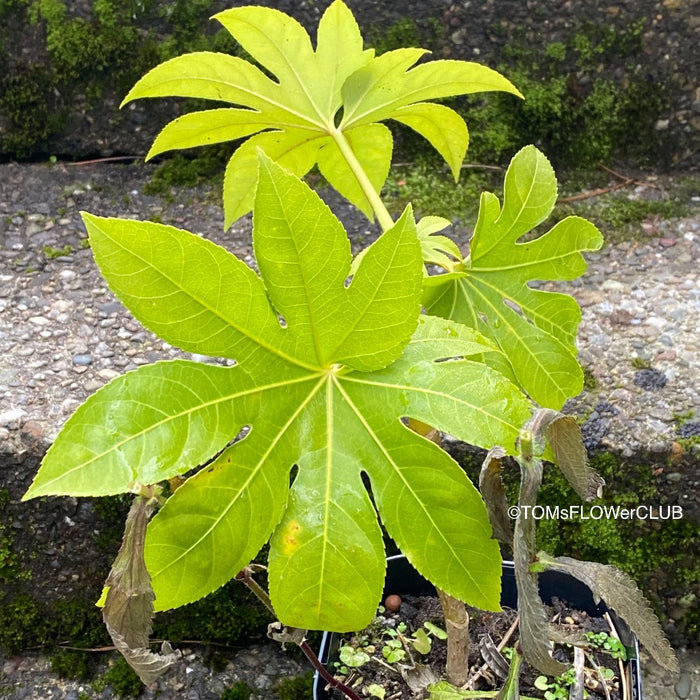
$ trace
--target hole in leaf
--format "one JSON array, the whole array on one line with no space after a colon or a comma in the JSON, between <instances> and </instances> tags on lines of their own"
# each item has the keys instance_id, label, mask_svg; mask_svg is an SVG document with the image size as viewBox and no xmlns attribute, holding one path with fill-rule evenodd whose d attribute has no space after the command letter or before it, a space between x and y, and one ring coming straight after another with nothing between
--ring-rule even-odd
<instances>
[{"instance_id":1,"label":"hole in leaf","mask_svg":"<svg viewBox=\"0 0 700 700\"><path fill-rule=\"evenodd\" d=\"M524 317L521 307L517 303L510 299L504 297L504 305L511 309L520 315Z\"/></svg>"},{"instance_id":2,"label":"hole in leaf","mask_svg":"<svg viewBox=\"0 0 700 700\"><path fill-rule=\"evenodd\" d=\"M280 325L280 327L285 328L287 327L287 324L286 320L282 315L278 314L278 321Z\"/></svg>"},{"instance_id":3,"label":"hole in leaf","mask_svg":"<svg viewBox=\"0 0 700 700\"><path fill-rule=\"evenodd\" d=\"M350 275L345 279L344 284L345 288L347 289L351 284L354 277L354 275Z\"/></svg>"}]
</instances>

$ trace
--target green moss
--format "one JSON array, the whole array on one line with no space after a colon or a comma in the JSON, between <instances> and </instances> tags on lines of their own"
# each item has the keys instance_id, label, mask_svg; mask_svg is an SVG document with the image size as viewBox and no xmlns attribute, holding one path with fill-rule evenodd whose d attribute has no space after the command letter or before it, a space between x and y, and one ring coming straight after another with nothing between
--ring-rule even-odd
<instances>
[{"instance_id":1,"label":"green moss","mask_svg":"<svg viewBox=\"0 0 700 700\"><path fill-rule=\"evenodd\" d=\"M37 605L28 595L21 594L6 603L0 603L0 649L6 650L10 654L17 653L23 649L36 644L38 634L44 621Z\"/></svg>"},{"instance_id":2,"label":"green moss","mask_svg":"<svg viewBox=\"0 0 700 700\"><path fill-rule=\"evenodd\" d=\"M45 67L31 63L21 63L11 70L7 67L3 68L0 60L0 75L5 74L0 79L0 111L8 122L3 137L3 149L19 158L27 157L37 151L43 151L49 139L60 129L62 122L62 114L56 111L51 97L52 77Z\"/></svg>"},{"instance_id":3,"label":"green moss","mask_svg":"<svg viewBox=\"0 0 700 700\"><path fill-rule=\"evenodd\" d=\"M60 649L50 656L50 662L52 671L63 678L69 678L83 681L89 679L92 674L92 669L87 652L64 649Z\"/></svg>"},{"instance_id":4,"label":"green moss","mask_svg":"<svg viewBox=\"0 0 700 700\"><path fill-rule=\"evenodd\" d=\"M172 196L172 189L179 187L193 187L204 182L221 179L227 162L233 150L230 144L223 144L200 149L198 149L196 156L191 158L181 154L177 154L168 158L157 167L151 178L144 188L144 193L151 195Z\"/></svg>"},{"instance_id":5,"label":"green moss","mask_svg":"<svg viewBox=\"0 0 700 700\"><path fill-rule=\"evenodd\" d=\"M408 17L404 17L390 25L384 26L375 24L371 26L367 34L367 45L371 46L375 49L377 56L386 52L406 47L422 47L424 44L422 33L414 19Z\"/></svg>"},{"instance_id":6,"label":"green moss","mask_svg":"<svg viewBox=\"0 0 700 700\"><path fill-rule=\"evenodd\" d=\"M93 682L93 689L97 692L103 692L109 685L118 697L125 698L136 697L140 695L144 687L137 675L122 657L118 656L108 670Z\"/></svg>"},{"instance_id":7,"label":"green moss","mask_svg":"<svg viewBox=\"0 0 700 700\"><path fill-rule=\"evenodd\" d=\"M50 246L46 246L42 247L41 251L47 259L51 260L70 255L74 252L74 248L68 244L62 248L58 249Z\"/></svg>"},{"instance_id":8,"label":"green moss","mask_svg":"<svg viewBox=\"0 0 700 700\"><path fill-rule=\"evenodd\" d=\"M641 357L633 357L631 360L631 365L636 369L650 369L651 365L650 361Z\"/></svg>"},{"instance_id":9,"label":"green moss","mask_svg":"<svg viewBox=\"0 0 700 700\"><path fill-rule=\"evenodd\" d=\"M558 520L541 520L538 525L538 547L556 555L564 554L581 559L613 564L624 570L644 586L658 571L663 570L668 586L683 588L700 585L700 562L686 562L686 553L692 551L697 534L695 526L687 519L656 521L651 520L590 518L570 521ZM610 453L602 453L591 458L591 466L606 479L607 486L602 500L595 504L633 508L640 505L663 505L650 465L630 463ZM581 503L579 499L557 469L546 469L538 504L560 506ZM582 510L590 512L587 504Z\"/></svg>"},{"instance_id":10,"label":"green moss","mask_svg":"<svg viewBox=\"0 0 700 700\"><path fill-rule=\"evenodd\" d=\"M248 700L253 692L253 689L244 681L238 681L232 686L225 689L221 696L221 700Z\"/></svg>"},{"instance_id":11,"label":"green moss","mask_svg":"<svg viewBox=\"0 0 700 700\"><path fill-rule=\"evenodd\" d=\"M502 93L453 102L467 117L471 132L470 160L484 162L502 161L528 142L537 144L559 168L592 167L620 156L639 165L650 163L658 165L666 156L665 134L655 129L655 124L670 103L669 91L661 84L636 75L635 66L642 51L641 36L646 20L642 19L620 32L608 25L585 25L581 32L563 41L537 47L524 35L515 37L502 49L502 62L496 67L517 86L526 98L523 102ZM605 64L625 65L629 79L623 84L600 72L600 66ZM564 72L565 61L576 69Z\"/></svg>"},{"instance_id":12,"label":"green moss","mask_svg":"<svg viewBox=\"0 0 700 700\"><path fill-rule=\"evenodd\" d=\"M9 492L5 489L0 489L0 582L6 584L12 581L31 579L31 572L24 569L19 555L15 548L15 538L12 528L6 525L6 520L5 511L10 502Z\"/></svg>"},{"instance_id":13,"label":"green moss","mask_svg":"<svg viewBox=\"0 0 700 700\"><path fill-rule=\"evenodd\" d=\"M433 215L446 217L453 221L458 220L471 222L476 219L480 193L485 188L498 191L499 185L489 171L479 170L465 170L456 185L450 173L436 157L430 157L408 167L393 167L385 186L383 195L390 210L398 215L410 201L413 206L417 216Z\"/></svg>"},{"instance_id":14,"label":"green moss","mask_svg":"<svg viewBox=\"0 0 700 700\"><path fill-rule=\"evenodd\" d=\"M596 388L598 385L598 380L589 368L583 368L584 378L584 388L589 391Z\"/></svg>"},{"instance_id":15,"label":"green moss","mask_svg":"<svg viewBox=\"0 0 700 700\"><path fill-rule=\"evenodd\" d=\"M232 581L216 592L197 602L169 612L157 614L154 621L154 636L176 642L191 639L235 645L246 639L261 636L272 619L269 613L243 585L235 581Z\"/></svg>"},{"instance_id":16,"label":"green moss","mask_svg":"<svg viewBox=\"0 0 700 700\"><path fill-rule=\"evenodd\" d=\"M282 679L277 685L276 691L280 700L307 700L312 697L313 681L313 672L310 671L300 676Z\"/></svg>"}]
</instances>

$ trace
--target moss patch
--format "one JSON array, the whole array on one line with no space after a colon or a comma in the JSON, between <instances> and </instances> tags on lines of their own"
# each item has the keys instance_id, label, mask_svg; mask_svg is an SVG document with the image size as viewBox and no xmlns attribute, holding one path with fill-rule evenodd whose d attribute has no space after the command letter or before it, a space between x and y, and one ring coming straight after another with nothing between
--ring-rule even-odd
<instances>
[{"instance_id":1,"label":"moss patch","mask_svg":"<svg viewBox=\"0 0 700 700\"><path fill-rule=\"evenodd\" d=\"M540 520L537 527L538 547L556 556L562 555L614 565L630 574L651 599L662 619L667 619L670 608L675 607L676 629L681 639L687 639L697 632L698 617L692 605L685 605L683 596L700 594L700 561L697 556L697 526L687 516L677 520L596 519ZM591 465L606 481L604 497L594 504L609 507L633 508L640 505L658 507L671 503L662 486L664 477L654 475L654 467L659 467L648 456L639 455L634 459L625 459L611 453L598 453L590 458ZM545 467L538 505L564 507L582 503L557 468ZM471 479L477 483L483 455L479 451L461 449L454 454L465 468ZM514 464L505 469L509 503L516 503L520 472ZM584 504L581 511L589 513L591 504Z\"/></svg>"}]
</instances>

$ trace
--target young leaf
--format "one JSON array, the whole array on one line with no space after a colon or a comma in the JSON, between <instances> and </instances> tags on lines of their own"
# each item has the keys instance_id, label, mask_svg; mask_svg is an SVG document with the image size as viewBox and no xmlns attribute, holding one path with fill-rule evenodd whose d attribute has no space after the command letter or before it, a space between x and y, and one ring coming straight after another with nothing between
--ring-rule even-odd
<instances>
[{"instance_id":1,"label":"young leaf","mask_svg":"<svg viewBox=\"0 0 700 700\"><path fill-rule=\"evenodd\" d=\"M423 259L426 264L438 265L450 271L456 263L461 263L463 259L459 248L448 236L436 236L435 234L450 225L450 221L441 217L429 216L421 219L417 225L418 236L421 243Z\"/></svg>"},{"instance_id":2,"label":"young leaf","mask_svg":"<svg viewBox=\"0 0 700 700\"><path fill-rule=\"evenodd\" d=\"M623 619L656 661L660 665L673 673L679 673L678 662L673 651L663 633L658 620L651 609L650 605L631 577L613 566L601 564L596 562L580 561L567 557L552 557L541 551L538 555L538 560L548 568L565 572L584 582L592 591L596 601L602 600Z\"/></svg>"},{"instance_id":3,"label":"young leaf","mask_svg":"<svg viewBox=\"0 0 700 700\"><path fill-rule=\"evenodd\" d=\"M582 274L586 266L580 251L596 250L603 244L600 234L591 223L577 217L570 217L558 223L547 233L531 240L520 240L549 215L555 203L557 190L554 173L548 161L534 146L527 146L513 158L505 179L503 208L493 194L484 193L468 259L449 274L427 278L424 303L430 313L453 319L477 329L496 342L507 356L519 383L533 399L543 406L560 409L566 399L579 393L582 389L583 375L576 359L575 335L580 318L580 308L570 296L529 288L528 281L572 279Z\"/></svg>"},{"instance_id":4,"label":"young leaf","mask_svg":"<svg viewBox=\"0 0 700 700\"><path fill-rule=\"evenodd\" d=\"M106 594L103 610L103 618L108 631L115 645L145 685L154 681L180 658L180 652L174 653L166 641L163 645L163 655L149 651L149 638L154 610L153 606L154 594L144 560L143 551L146 528L153 506L147 499L138 496L134 501L127 517L122 544L105 584Z\"/></svg>"},{"instance_id":5,"label":"young leaf","mask_svg":"<svg viewBox=\"0 0 700 700\"><path fill-rule=\"evenodd\" d=\"M382 591L385 561L377 515L416 568L448 593L487 610L499 607L500 558L480 496L459 466L435 444L411 431L401 418L413 418L476 445L503 444L513 453L518 429L530 413L528 401L508 379L488 365L470 358L483 356L498 365L499 352L479 334L442 319L419 319L422 276L420 247L410 209L372 245L346 287L351 260L348 238L338 220L306 185L261 155L254 221L254 245L260 277L226 251L192 234L162 225L85 216L97 262L113 290L143 324L184 349L234 358L236 367L218 367L183 361L158 364L126 375L95 394L59 435L26 497L49 493L104 492L103 480L111 493L184 473L218 455L215 460L179 487L149 524L144 553L160 610L181 605L217 589L244 567L270 538L270 596L281 621L288 626L345 631L363 627L371 620ZM246 425L246 436L230 444Z\"/></svg>"},{"instance_id":6,"label":"young leaf","mask_svg":"<svg viewBox=\"0 0 700 700\"><path fill-rule=\"evenodd\" d=\"M220 12L215 17L239 44L277 80L272 80L263 71L237 57L209 52L191 53L160 64L137 82L122 104L142 97L187 96L229 102L237 107L205 111L181 117L164 128L149 151L148 158L168 150L251 137L230 159L223 185L226 226L252 209L257 170L256 147L301 177L316 163L331 185L372 218L372 208L343 155L339 142L349 143L356 159L362 164L374 188L379 193L388 173L392 150L391 132L378 123L389 118L402 122L424 136L447 161L456 179L468 144L468 131L461 117L450 108L425 101L478 91L501 90L520 95L510 82L496 72L474 63L459 61L436 61L410 69L425 52L419 49L404 49L375 58L373 50L363 50L363 40L353 15L341 0L334 0L320 19L315 50L305 29L288 15L270 8L246 6ZM343 117L339 126L335 126L341 109Z\"/></svg>"}]
</instances>

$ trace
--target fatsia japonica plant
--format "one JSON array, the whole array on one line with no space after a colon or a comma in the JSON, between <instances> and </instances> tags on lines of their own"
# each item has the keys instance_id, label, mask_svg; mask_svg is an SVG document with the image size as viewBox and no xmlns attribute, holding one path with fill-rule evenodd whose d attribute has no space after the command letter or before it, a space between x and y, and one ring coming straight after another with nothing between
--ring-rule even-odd
<instances>
[{"instance_id":1,"label":"fatsia japonica plant","mask_svg":"<svg viewBox=\"0 0 700 700\"><path fill-rule=\"evenodd\" d=\"M531 145L516 155L506 173L503 202L485 193L468 256L441 232L450 222L431 216L416 222L410 205L395 222L380 198L392 155L391 132L383 122L391 118L419 132L443 155L456 179L468 145L468 129L456 111L430 100L480 91L501 90L520 96L516 88L496 71L465 61L419 61L426 52L411 47L376 55L366 48L349 8L335 0L320 20L315 48L303 27L284 13L256 6L227 10L215 16L259 66L236 56L204 52L185 55L156 67L137 83L125 99L166 96L206 98L234 105L185 115L165 126L148 154L245 138L227 165L223 196L226 225L252 209L256 271L219 246L173 226L82 214L95 260L113 292L145 327L180 349L229 361L221 366L185 360L157 362L119 376L90 397L68 421L47 454L25 498L52 495L95 496L137 493L120 551L102 596L106 623L116 643L145 681L153 680L173 659L147 651L151 612L180 606L207 595L241 572L269 541L268 570L271 604L283 625L304 629L357 630L370 622L381 595L385 570L384 545L379 520L419 572L435 583L445 601L465 601L486 610L499 610L500 554L483 500L461 468L431 437L438 430L487 449L500 444L505 454L518 455L517 438L536 405L557 409L583 386L574 344L580 311L570 296L531 289L530 281L573 279L586 269L581 251L598 249L603 241L592 223L570 216L539 237L531 231L550 215L556 199L556 178L546 158ZM382 226L383 234L353 260L346 230L330 210L301 179L315 164L334 188ZM177 490L160 486L176 477L186 477ZM428 276L427 266L441 266L443 274Z\"/></svg>"}]
</instances>

